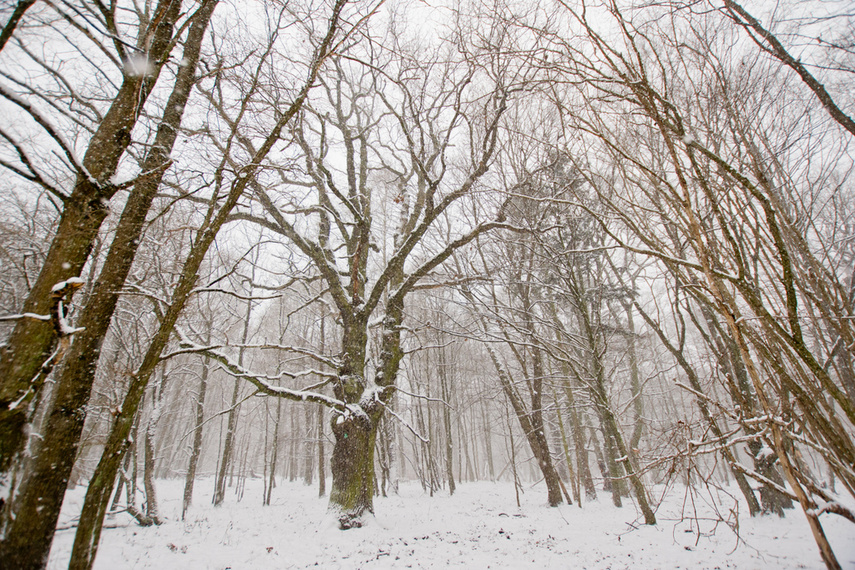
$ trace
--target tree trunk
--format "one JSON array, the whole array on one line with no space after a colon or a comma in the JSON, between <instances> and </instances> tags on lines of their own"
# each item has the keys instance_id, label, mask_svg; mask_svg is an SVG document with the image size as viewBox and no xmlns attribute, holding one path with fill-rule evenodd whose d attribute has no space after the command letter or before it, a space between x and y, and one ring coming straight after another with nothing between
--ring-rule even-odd
<instances>
[{"instance_id":1,"label":"tree trunk","mask_svg":"<svg viewBox=\"0 0 855 570\"><path fill-rule=\"evenodd\" d=\"M445 362L445 350L441 349L441 360L439 364L439 374L441 386L441 392L444 402L442 406L445 435L446 469L446 475L448 480L449 490L449 494L453 495L456 489L453 471L453 435L450 408L450 390L447 377L447 362Z\"/></svg>"},{"instance_id":2,"label":"tree trunk","mask_svg":"<svg viewBox=\"0 0 855 570\"><path fill-rule=\"evenodd\" d=\"M277 399L277 408L272 445L271 458L267 474L268 478L266 484L265 494L263 498L263 506L269 506L271 502L273 489L276 487L276 473L278 461L280 441L279 432L279 427L281 422L282 408L283 403L281 399Z\"/></svg>"},{"instance_id":3,"label":"tree trunk","mask_svg":"<svg viewBox=\"0 0 855 570\"><path fill-rule=\"evenodd\" d=\"M299 431L298 418L292 404L290 415L289 447L288 458L288 478L290 482L294 482L298 477L298 467L299 445L300 435Z\"/></svg>"},{"instance_id":4,"label":"tree trunk","mask_svg":"<svg viewBox=\"0 0 855 570\"><path fill-rule=\"evenodd\" d=\"M627 316L628 338L628 353L630 364L630 384L633 401L634 418L633 419L633 429L630 441L630 451L633 461L637 463L639 451L638 450L642 434L644 430L644 401L642 395L642 386L640 380L638 360L636 348L636 343L637 337L635 324L633 316L632 304L626 304L625 308Z\"/></svg>"},{"instance_id":5,"label":"tree trunk","mask_svg":"<svg viewBox=\"0 0 855 570\"><path fill-rule=\"evenodd\" d=\"M228 476L232 461L232 456L234 444L234 437L238 415L236 411L238 407L238 400L240 391L241 383L240 379L235 379L231 402L227 419L227 428L216 481L212 504L216 506L221 505L224 499Z\"/></svg>"},{"instance_id":6,"label":"tree trunk","mask_svg":"<svg viewBox=\"0 0 855 570\"><path fill-rule=\"evenodd\" d=\"M305 426L303 479L305 484L310 487L313 483L314 467L315 433L314 435L315 428L312 415L313 417L311 406L304 406L304 414Z\"/></svg>"},{"instance_id":7,"label":"tree trunk","mask_svg":"<svg viewBox=\"0 0 855 570\"><path fill-rule=\"evenodd\" d=\"M558 398L554 393L555 408L558 421L562 445L567 469L571 483L572 492L577 505L581 506L581 494L579 477L573 467L570 450L560 406L559 407Z\"/></svg>"},{"instance_id":8,"label":"tree trunk","mask_svg":"<svg viewBox=\"0 0 855 570\"><path fill-rule=\"evenodd\" d=\"M647 525L656 525L656 519L647 496L646 490L640 477L635 470L629 456L629 452L625 444L615 417L609 409L607 412L607 422L611 424L612 435L614 439L615 449L621 456L619 460L629 480L640 509Z\"/></svg>"},{"instance_id":9,"label":"tree trunk","mask_svg":"<svg viewBox=\"0 0 855 570\"><path fill-rule=\"evenodd\" d=\"M239 407L238 402L242 381L236 378L228 415L226 434L219 471L216 481L212 503L216 506L221 505L224 499L226 484L226 477L232 465L232 458L236 429L239 416ZM250 320L253 308L251 299L252 293L252 287L250 287L249 296L247 303L241 340L242 345L246 344L248 337ZM238 365L242 367L245 350L242 346L239 350ZM255 279L255 265L253 265L251 279Z\"/></svg>"},{"instance_id":10,"label":"tree trunk","mask_svg":"<svg viewBox=\"0 0 855 570\"><path fill-rule=\"evenodd\" d=\"M319 498L325 496L326 492L326 474L324 436L324 406L320 405L317 408L317 418L316 427L318 438L318 488ZM321 305L321 312L319 338L320 342L319 351L320 354L325 354L326 348L326 305Z\"/></svg>"},{"instance_id":11,"label":"tree trunk","mask_svg":"<svg viewBox=\"0 0 855 570\"><path fill-rule=\"evenodd\" d=\"M585 489L585 496L587 500L596 500L597 496L595 484L590 469L584 431L577 407L572 382L572 377L577 376L566 361L562 359L559 363L564 380L562 384L563 390L568 402L568 409L570 417L572 434L576 456L577 474ZM567 334L563 324L559 318L556 304L552 302L549 307L557 341L566 342Z\"/></svg>"},{"instance_id":12,"label":"tree trunk","mask_svg":"<svg viewBox=\"0 0 855 570\"><path fill-rule=\"evenodd\" d=\"M331 423L335 442L331 458L332 482L329 509L337 519L341 530L361 527L364 523L364 517L369 514L373 514L373 502L375 478L374 473L374 456L375 442L379 421L369 417L336 415Z\"/></svg>"},{"instance_id":13,"label":"tree trunk","mask_svg":"<svg viewBox=\"0 0 855 570\"><path fill-rule=\"evenodd\" d=\"M192 498L198 464L201 453L204 420L205 398L207 390L207 382L209 370L209 359L203 356L202 368L197 396L195 404L195 421L193 433L193 440L185 482L182 505L182 510L181 519L184 520L186 513L192 502ZM207 342L210 342L210 334L208 334Z\"/></svg>"},{"instance_id":14,"label":"tree trunk","mask_svg":"<svg viewBox=\"0 0 855 570\"><path fill-rule=\"evenodd\" d=\"M83 313L80 323L84 329L72 347L70 357L58 382L55 406L48 418L44 448L34 464L33 476L40 481L32 486L25 482L13 507L14 520L6 531L0 556L12 555L12 551L32 561L46 559L73 460L85 418L85 406L89 399L100 349L118 299L118 294L130 269L146 215L158 186L183 112L183 106L193 82L194 65L189 72L179 74L156 139L160 146L146 158L144 169L157 171L160 175L140 181L128 201L97 285ZM86 229L79 225L77 238L82 240L75 259L82 265L103 217L88 222ZM159 32L161 42L168 41L171 36L172 25L180 10L180 1L169 4L169 28ZM92 157L111 175L123 151L123 147L110 151L118 154L112 158ZM197 52L214 3L209 3L195 48ZM35 351L43 350L50 339L43 336L39 343L30 347ZM50 454L58 454L63 458L56 463ZM41 523L30 522L33 511ZM23 541L29 546L23 550L19 546ZM188 51L195 49L188 42ZM160 51L165 53L166 47L160 46ZM101 204L104 216L107 209ZM135 118L138 108L131 115Z\"/></svg>"},{"instance_id":15,"label":"tree trunk","mask_svg":"<svg viewBox=\"0 0 855 570\"><path fill-rule=\"evenodd\" d=\"M318 467L319 497L325 496L326 492L326 477L324 439L324 406L319 405L317 409L318 452Z\"/></svg>"},{"instance_id":16,"label":"tree trunk","mask_svg":"<svg viewBox=\"0 0 855 570\"><path fill-rule=\"evenodd\" d=\"M715 353L723 375L728 381L733 401L739 405L745 417L752 417L755 413L757 405L755 396L752 392L750 380L734 339L721 328L720 323L708 309L701 309L710 330L710 335L706 340ZM784 480L776 467L777 457L774 453L765 454L763 442L755 440L748 442L748 448L756 471L765 478L783 487ZM784 516L784 509L794 508L792 500L765 483L761 483L759 494L763 512ZM748 436L757 433L756 427L743 425L743 430Z\"/></svg>"},{"instance_id":17,"label":"tree trunk","mask_svg":"<svg viewBox=\"0 0 855 570\"><path fill-rule=\"evenodd\" d=\"M14 10L0 33L0 50L2 50L5 45L12 36L19 22L25 13L37 0L18 0Z\"/></svg>"},{"instance_id":18,"label":"tree trunk","mask_svg":"<svg viewBox=\"0 0 855 570\"><path fill-rule=\"evenodd\" d=\"M487 464L487 468L491 482L496 480L492 449L492 436L491 425L488 419L487 405L485 400L482 399L479 406L481 414L482 428L483 428L485 449Z\"/></svg>"},{"instance_id":19,"label":"tree trunk","mask_svg":"<svg viewBox=\"0 0 855 570\"><path fill-rule=\"evenodd\" d=\"M604 489L611 492L613 503L616 507L622 507L622 497L626 494L623 489L623 483L616 459L617 459L613 443L613 439L610 428L607 425L601 409L597 409L603 436L601 467L605 480Z\"/></svg>"},{"instance_id":20,"label":"tree trunk","mask_svg":"<svg viewBox=\"0 0 855 570\"><path fill-rule=\"evenodd\" d=\"M380 471L379 491L378 489L379 496L387 497L387 487L390 481L390 457L388 441L389 431L387 425L389 419L385 418L381 420L381 424L378 429L377 445L378 461L377 461Z\"/></svg>"},{"instance_id":21,"label":"tree trunk","mask_svg":"<svg viewBox=\"0 0 855 570\"><path fill-rule=\"evenodd\" d=\"M152 520L154 524L160 524L156 491L154 480L154 474L156 458L154 452L154 432L156 421L155 417L151 418L145 431L144 442L144 460L143 481L146 497L145 515Z\"/></svg>"},{"instance_id":22,"label":"tree trunk","mask_svg":"<svg viewBox=\"0 0 855 570\"><path fill-rule=\"evenodd\" d=\"M682 352L673 345L657 323L644 311L636 304L639 313L647 324L655 331L662 342L677 361L686 374L692 389L700 394L704 393L697 374ZM760 505L754 493L743 472L735 466L738 462L734 450L725 446L722 450L722 454L748 504L750 516L754 516L760 512ZM722 438L723 433L705 400L698 398L697 404L702 416L709 426L715 438Z\"/></svg>"},{"instance_id":23,"label":"tree trunk","mask_svg":"<svg viewBox=\"0 0 855 570\"><path fill-rule=\"evenodd\" d=\"M557 506L563 502L558 476L554 468L542 424L538 425L533 424L534 416L526 412L523 402L514 389L514 384L500 363L494 350L488 345L487 349L499 377L502 387L512 406L525 435L528 443L540 469L547 487L547 498L549 506Z\"/></svg>"}]
</instances>

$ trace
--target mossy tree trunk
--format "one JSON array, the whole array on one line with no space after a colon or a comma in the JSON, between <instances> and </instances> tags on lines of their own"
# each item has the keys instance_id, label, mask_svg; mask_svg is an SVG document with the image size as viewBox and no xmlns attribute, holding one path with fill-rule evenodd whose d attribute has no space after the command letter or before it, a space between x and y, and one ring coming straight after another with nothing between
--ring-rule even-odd
<instances>
[{"instance_id":1,"label":"mossy tree trunk","mask_svg":"<svg viewBox=\"0 0 855 570\"><path fill-rule=\"evenodd\" d=\"M375 489L374 456L375 443L380 415L377 413L368 415L335 416L332 422L332 429L335 440L331 461L332 481L329 509L336 516L341 529L359 528L364 524L364 518L367 513L374 514L373 499Z\"/></svg>"},{"instance_id":2,"label":"mossy tree trunk","mask_svg":"<svg viewBox=\"0 0 855 570\"><path fill-rule=\"evenodd\" d=\"M351 315L343 317L344 326L342 342L342 366L333 390L336 397L347 405L346 410L336 410L331 419L332 432L335 439L331 460L332 484L330 491L329 512L337 519L340 530L363 527L367 516L373 515L373 498L375 490L374 458L376 437L383 409L381 400L370 395L366 399L365 362L368 337L368 323L365 315ZM397 366L390 378L393 382L397 375Z\"/></svg>"}]
</instances>

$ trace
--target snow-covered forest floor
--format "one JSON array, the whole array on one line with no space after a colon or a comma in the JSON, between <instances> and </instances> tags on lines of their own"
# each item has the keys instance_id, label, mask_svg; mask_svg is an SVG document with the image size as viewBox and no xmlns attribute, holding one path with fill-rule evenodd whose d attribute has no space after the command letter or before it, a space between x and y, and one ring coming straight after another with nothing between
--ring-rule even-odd
<instances>
[{"instance_id":1,"label":"snow-covered forest floor","mask_svg":"<svg viewBox=\"0 0 855 570\"><path fill-rule=\"evenodd\" d=\"M460 485L452 498L445 491L430 498L417 483L402 484L399 495L375 499L376 518L366 527L343 532L335 529L326 515L327 498L317 498L317 487L283 481L275 490L271 507L262 507L262 481L249 479L240 503L231 488L223 507L210 506L213 479L197 481L195 502L184 522L180 520L182 480L158 481L160 508L166 520L160 527L140 528L124 513L107 520L95 568L100 570L132 568L182 569L341 568L462 568L709 569L726 568L757 569L824 568L804 515L794 509L783 519L773 516L750 518L745 507L719 491L719 515L709 503L709 492L688 494L685 487L671 487L658 509L659 525L645 528L630 501L618 510L604 492L598 501L579 506L546 507L544 486L525 486L517 509L512 483L470 483ZM85 487L69 490L48 567L53 570L66 567L74 535L70 513L78 511ZM852 524L831 514L822 517L831 542L843 568L855 568L855 537ZM730 508L738 509L738 534L719 519L734 519ZM653 488L655 497L661 496L663 488Z\"/></svg>"}]
</instances>

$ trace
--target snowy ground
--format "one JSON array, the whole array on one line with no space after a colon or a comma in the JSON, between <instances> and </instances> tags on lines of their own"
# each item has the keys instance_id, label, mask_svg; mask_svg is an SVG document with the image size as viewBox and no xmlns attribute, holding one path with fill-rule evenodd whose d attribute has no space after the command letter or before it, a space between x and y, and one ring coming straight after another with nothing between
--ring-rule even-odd
<instances>
[{"instance_id":1,"label":"snowy ground","mask_svg":"<svg viewBox=\"0 0 855 570\"><path fill-rule=\"evenodd\" d=\"M672 488L657 513L659 525L645 528L631 502L620 509L613 507L608 494L602 493L599 502L548 509L543 487L526 488L517 509L512 483L480 483L460 485L455 495L426 496L417 482L403 485L398 496L375 499L376 519L364 528L340 532L325 515L326 499L317 499L317 488L284 482L274 492L274 505L261 507L261 481L249 481L241 503L230 493L223 507L211 507L212 480L197 482L196 503L184 522L180 521L181 481L157 481L161 512L168 520L159 527L140 528L125 513L114 516L104 531L95 568L103 570L154 568L160 570L180 569L385 568L455 568L694 569L824 568L803 515L795 510L784 519L773 517L750 518L743 507L736 535L699 496L687 496L684 489ZM826 531L844 568L855 569L855 526L835 515L823 515ZM48 568L66 568L74 529L58 531ZM70 514L78 510L84 488L69 491L60 528L73 524ZM731 516L726 507L721 516Z\"/></svg>"}]
</instances>

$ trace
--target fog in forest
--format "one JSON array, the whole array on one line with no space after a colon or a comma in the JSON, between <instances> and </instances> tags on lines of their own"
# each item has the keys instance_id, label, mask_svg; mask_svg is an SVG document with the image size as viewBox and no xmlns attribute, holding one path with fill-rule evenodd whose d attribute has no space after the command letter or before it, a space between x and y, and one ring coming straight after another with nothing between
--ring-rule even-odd
<instances>
[{"instance_id":1,"label":"fog in forest","mask_svg":"<svg viewBox=\"0 0 855 570\"><path fill-rule=\"evenodd\" d=\"M848 1L570 1L263 0L243 3L217 0L16 0L0 10L0 568L185 567L419 567L467 564L501 567L852 567L855 563L855 168L855 19ZM433 550L409 545L417 534L443 544Z\"/></svg>"}]
</instances>

